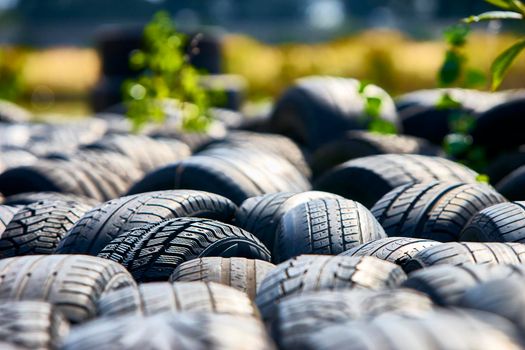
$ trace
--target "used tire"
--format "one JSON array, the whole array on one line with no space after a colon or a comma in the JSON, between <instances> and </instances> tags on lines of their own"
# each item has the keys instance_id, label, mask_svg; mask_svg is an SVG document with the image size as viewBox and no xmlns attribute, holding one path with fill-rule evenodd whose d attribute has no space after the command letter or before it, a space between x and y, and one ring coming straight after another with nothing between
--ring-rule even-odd
<instances>
[{"instance_id":1,"label":"used tire","mask_svg":"<svg viewBox=\"0 0 525 350\"><path fill-rule=\"evenodd\" d=\"M276 305L285 298L292 295L301 295L306 293L327 290L370 289L378 289L395 288L403 282L406 276L402 269L394 264L370 257L319 256L310 256L306 255L297 257L280 264L265 277L255 299L264 320L268 321L273 318Z\"/></svg>"},{"instance_id":2,"label":"used tire","mask_svg":"<svg viewBox=\"0 0 525 350\"><path fill-rule=\"evenodd\" d=\"M26 349L58 349L63 339L69 333L69 324L60 312L56 311L54 307L49 303L33 301L23 301L19 302L5 303L0 304L0 348L5 349L3 342Z\"/></svg>"},{"instance_id":3,"label":"used tire","mask_svg":"<svg viewBox=\"0 0 525 350\"><path fill-rule=\"evenodd\" d=\"M503 195L507 198L512 201L519 201L525 199L525 165L515 170L505 177L496 185L496 189Z\"/></svg>"},{"instance_id":4,"label":"used tire","mask_svg":"<svg viewBox=\"0 0 525 350\"><path fill-rule=\"evenodd\" d=\"M177 217L189 217L193 216L218 220L226 222L230 222L234 215L236 207L231 201L218 195L199 191L162 191L124 197L104 203L94 208L83 216L69 232L57 248L56 252L60 254L81 254L96 255L114 238L135 228Z\"/></svg>"},{"instance_id":5,"label":"used tire","mask_svg":"<svg viewBox=\"0 0 525 350\"><path fill-rule=\"evenodd\" d=\"M461 232L471 218L479 211L496 204L507 201L504 197L488 186L481 184L431 182L420 184L410 184L394 189L377 202L371 210L373 214L389 236L431 239L440 242L459 241Z\"/></svg>"},{"instance_id":6,"label":"used tire","mask_svg":"<svg viewBox=\"0 0 525 350\"><path fill-rule=\"evenodd\" d=\"M7 226L14 216L19 209L19 208L14 207L6 205L0 205L0 238Z\"/></svg>"},{"instance_id":7,"label":"used tire","mask_svg":"<svg viewBox=\"0 0 525 350\"><path fill-rule=\"evenodd\" d=\"M132 314L144 316L150 316L165 312L196 312L226 314L248 317L258 317L258 310L247 295L233 288L216 283L200 282L178 282L172 283L163 282L147 283L139 285L138 290L134 287L124 288L107 294L98 301L98 315L104 317L112 317Z\"/></svg>"},{"instance_id":8,"label":"used tire","mask_svg":"<svg viewBox=\"0 0 525 350\"><path fill-rule=\"evenodd\" d=\"M4 258L27 255L48 255L53 253L59 242L66 234L71 227L79 220L82 215L90 209L89 206L75 202L53 201L40 201L28 205L19 210L10 221L5 230L0 236L0 258Z\"/></svg>"},{"instance_id":9,"label":"used tire","mask_svg":"<svg viewBox=\"0 0 525 350\"><path fill-rule=\"evenodd\" d=\"M404 155L388 154L355 159L340 165L325 174L315 182L314 187L317 190L331 192L357 201L370 208L382 197L395 188L403 185L433 181L446 181L471 183L476 182L477 173L464 166L439 157L430 157L418 155Z\"/></svg>"},{"instance_id":10,"label":"used tire","mask_svg":"<svg viewBox=\"0 0 525 350\"><path fill-rule=\"evenodd\" d=\"M370 256L394 263L404 268L407 262L418 252L430 247L441 244L439 242L426 239L421 239L405 237L389 237L368 242L339 254L343 256Z\"/></svg>"},{"instance_id":11,"label":"used tire","mask_svg":"<svg viewBox=\"0 0 525 350\"><path fill-rule=\"evenodd\" d=\"M52 255L50 256L30 256L9 258L0 260L0 300L4 302L25 301L31 300L51 302L71 323L79 323L94 317L96 313L96 302L104 293L124 287L136 285L129 273L120 265L106 260L88 256L74 255L62 256Z\"/></svg>"},{"instance_id":12,"label":"used tire","mask_svg":"<svg viewBox=\"0 0 525 350\"><path fill-rule=\"evenodd\" d=\"M245 293L252 299L255 298L258 287L266 275L275 268L275 265L265 261L241 258L204 257L206 258L194 259L180 264L171 275L169 280L173 282L191 282L198 281L218 283L232 287Z\"/></svg>"},{"instance_id":13,"label":"used tire","mask_svg":"<svg viewBox=\"0 0 525 350\"><path fill-rule=\"evenodd\" d=\"M308 336L328 327L350 321L368 321L386 314L395 314L415 318L423 317L434 310L433 302L424 294L408 290L393 290L375 291L367 290L333 291L316 292L294 297L287 298L277 305L275 317L272 323L272 334L280 349L293 350L304 349L304 341Z\"/></svg>"},{"instance_id":14,"label":"used tire","mask_svg":"<svg viewBox=\"0 0 525 350\"><path fill-rule=\"evenodd\" d=\"M27 193L22 193L5 198L4 205L17 206L25 206L36 202L43 201L64 201L68 202L71 201L84 204L88 206L93 207L100 204L100 202L91 198L74 195L70 194L66 194L57 192L29 192Z\"/></svg>"},{"instance_id":15,"label":"used tire","mask_svg":"<svg viewBox=\"0 0 525 350\"><path fill-rule=\"evenodd\" d=\"M289 211L297 206L312 200L324 198L343 198L330 193L313 191L299 193L283 192L264 195L250 198L244 201L236 212L235 219L235 225L253 234L263 242L269 250L273 250L277 232L282 216Z\"/></svg>"},{"instance_id":16,"label":"used tire","mask_svg":"<svg viewBox=\"0 0 525 350\"><path fill-rule=\"evenodd\" d=\"M511 203L502 203L486 208L475 215L461 233L460 238L461 241L487 242L514 242L525 243L525 202L513 202Z\"/></svg>"},{"instance_id":17,"label":"used tire","mask_svg":"<svg viewBox=\"0 0 525 350\"><path fill-rule=\"evenodd\" d=\"M359 203L344 199L329 199L317 199L296 206L284 214L281 219L274 248L273 261L278 263L303 254L313 254L336 255L364 243L387 237L386 234L370 211Z\"/></svg>"},{"instance_id":18,"label":"used tire","mask_svg":"<svg viewBox=\"0 0 525 350\"><path fill-rule=\"evenodd\" d=\"M100 252L98 256L118 262L125 266L138 282L161 281L168 280L174 269L182 263L193 259L210 256L233 257L242 257L270 261L270 253L259 240L249 233L236 227L212 220L196 218L177 218L125 232L113 240Z\"/></svg>"},{"instance_id":19,"label":"used tire","mask_svg":"<svg viewBox=\"0 0 525 350\"><path fill-rule=\"evenodd\" d=\"M413 289L426 294L437 304L441 306L456 306L463 295L471 288L484 282L492 280L503 279L513 276L525 276L525 266L515 265L484 265L467 264L460 266L439 265L422 269L409 274L407 280L403 282L402 287Z\"/></svg>"},{"instance_id":20,"label":"used tire","mask_svg":"<svg viewBox=\"0 0 525 350\"><path fill-rule=\"evenodd\" d=\"M442 244L422 250L409 260L405 266L405 271L411 272L421 268L437 265L450 265L461 266L467 264L520 264L525 262L525 245L518 243L486 243L464 242L451 242Z\"/></svg>"}]
</instances>

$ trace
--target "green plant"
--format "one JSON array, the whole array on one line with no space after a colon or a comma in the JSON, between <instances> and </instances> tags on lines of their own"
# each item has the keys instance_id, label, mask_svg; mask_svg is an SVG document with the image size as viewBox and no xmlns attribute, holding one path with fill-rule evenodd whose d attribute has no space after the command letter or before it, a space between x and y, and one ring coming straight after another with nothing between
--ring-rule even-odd
<instances>
[{"instance_id":1,"label":"green plant","mask_svg":"<svg viewBox=\"0 0 525 350\"><path fill-rule=\"evenodd\" d=\"M24 81L22 71L26 58L26 54L23 50L14 48L0 48L0 99L15 101L21 97L24 91Z\"/></svg>"},{"instance_id":2,"label":"green plant","mask_svg":"<svg viewBox=\"0 0 525 350\"><path fill-rule=\"evenodd\" d=\"M364 121L367 122L369 131L378 133L383 134L396 134L398 130L395 124L385 119L381 118L381 110L383 103L383 99L375 94L369 94L367 87L370 85L368 82L362 81L360 84L358 92L364 100L365 103L364 108Z\"/></svg>"},{"instance_id":3,"label":"green plant","mask_svg":"<svg viewBox=\"0 0 525 350\"><path fill-rule=\"evenodd\" d=\"M186 50L188 43L188 38L177 31L174 23L167 12L158 12L144 30L142 49L133 52L130 58L130 64L133 69L141 71L139 77L126 81L123 86L124 100L128 109L128 116L137 128L150 121L161 122L165 120L167 106L171 104L181 113L181 126L185 131L199 132L205 130L211 122L209 111L210 104L208 94L199 84L200 73L190 64L187 52L192 52L192 49Z\"/></svg>"}]
</instances>

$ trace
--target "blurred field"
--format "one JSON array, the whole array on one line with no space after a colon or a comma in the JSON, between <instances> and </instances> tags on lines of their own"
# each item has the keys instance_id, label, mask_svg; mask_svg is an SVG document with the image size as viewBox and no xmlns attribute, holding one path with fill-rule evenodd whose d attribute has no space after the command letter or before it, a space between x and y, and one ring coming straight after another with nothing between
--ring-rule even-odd
<instances>
[{"instance_id":1,"label":"blurred field","mask_svg":"<svg viewBox=\"0 0 525 350\"><path fill-rule=\"evenodd\" d=\"M414 41L397 32L387 31L369 31L359 35L339 39L331 42L313 45L291 44L272 46L261 43L249 37L238 35L231 35L225 38L225 72L243 75L248 81L250 88L250 98L255 99L276 96L297 78L310 75L336 75L368 80L385 88L394 95L417 89L435 87L435 77L445 50L445 45L438 41ZM37 110L53 109L58 100L77 100L86 96L97 81L101 65L94 49L61 47L37 51L25 49L0 49L0 73L4 79L10 71L21 80L21 88L27 104ZM483 33L473 33L468 48L472 66L488 71L492 59L500 52L511 44L514 38L509 35L491 35ZM525 75L525 59L520 59L505 82L504 88L524 87ZM0 83L0 96L5 88ZM86 112L77 106L78 111Z\"/></svg>"}]
</instances>

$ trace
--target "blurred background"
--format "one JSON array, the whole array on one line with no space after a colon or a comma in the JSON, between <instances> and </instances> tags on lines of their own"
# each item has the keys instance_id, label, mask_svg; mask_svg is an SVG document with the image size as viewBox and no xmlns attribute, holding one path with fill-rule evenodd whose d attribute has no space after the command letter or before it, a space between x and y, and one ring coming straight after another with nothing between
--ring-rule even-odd
<instances>
[{"instance_id":1,"label":"blurred background","mask_svg":"<svg viewBox=\"0 0 525 350\"><path fill-rule=\"evenodd\" d=\"M443 29L463 17L486 10L490 7L481 0L264 0L174 0L0 0L0 98L16 101L38 114L62 112L70 114L85 115L111 104L119 93L120 82L128 72L124 62L127 54L137 45L142 26L159 10L167 10L174 18L180 30L192 35L205 32L202 60L195 65L212 73L239 74L246 79L246 95L251 102L265 101L275 96L298 77L321 74L354 77L378 84L394 95L417 89L436 87L436 71L442 62L446 46L441 39ZM472 66L487 70L493 58L514 40L516 28L496 22L477 26L468 47ZM520 87L525 77L525 63L522 58L513 68L503 88ZM102 103L94 103L94 95Z\"/></svg>"}]
</instances>

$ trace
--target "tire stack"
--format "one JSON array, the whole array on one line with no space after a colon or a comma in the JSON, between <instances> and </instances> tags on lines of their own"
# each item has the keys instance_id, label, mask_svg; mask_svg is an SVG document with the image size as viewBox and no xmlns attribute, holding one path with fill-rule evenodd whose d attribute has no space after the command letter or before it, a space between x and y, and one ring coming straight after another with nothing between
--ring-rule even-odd
<instances>
[{"instance_id":1,"label":"tire stack","mask_svg":"<svg viewBox=\"0 0 525 350\"><path fill-rule=\"evenodd\" d=\"M50 146L40 153L31 150L30 136L9 149L23 150L34 158L26 164L11 163L0 172L0 347L7 349L353 349L389 350L452 349L524 349L525 341L525 198L509 199L492 186L478 182L476 172L441 155L441 150L428 139L405 135L386 136L355 129L361 128L358 86L353 80L317 78L298 84L282 97L272 117L276 131L293 119L302 140L283 127L282 135L230 130L220 139L201 138L190 146L178 135L149 136L112 131L85 136L82 127L55 126L61 133L47 133ZM369 87L386 100L383 118L397 120L397 113L384 91ZM41 128L25 120L20 126L32 131ZM75 143L57 150L72 135L77 135ZM326 127L315 129L321 115ZM70 136L57 136L67 129Z\"/></svg>"}]
</instances>

